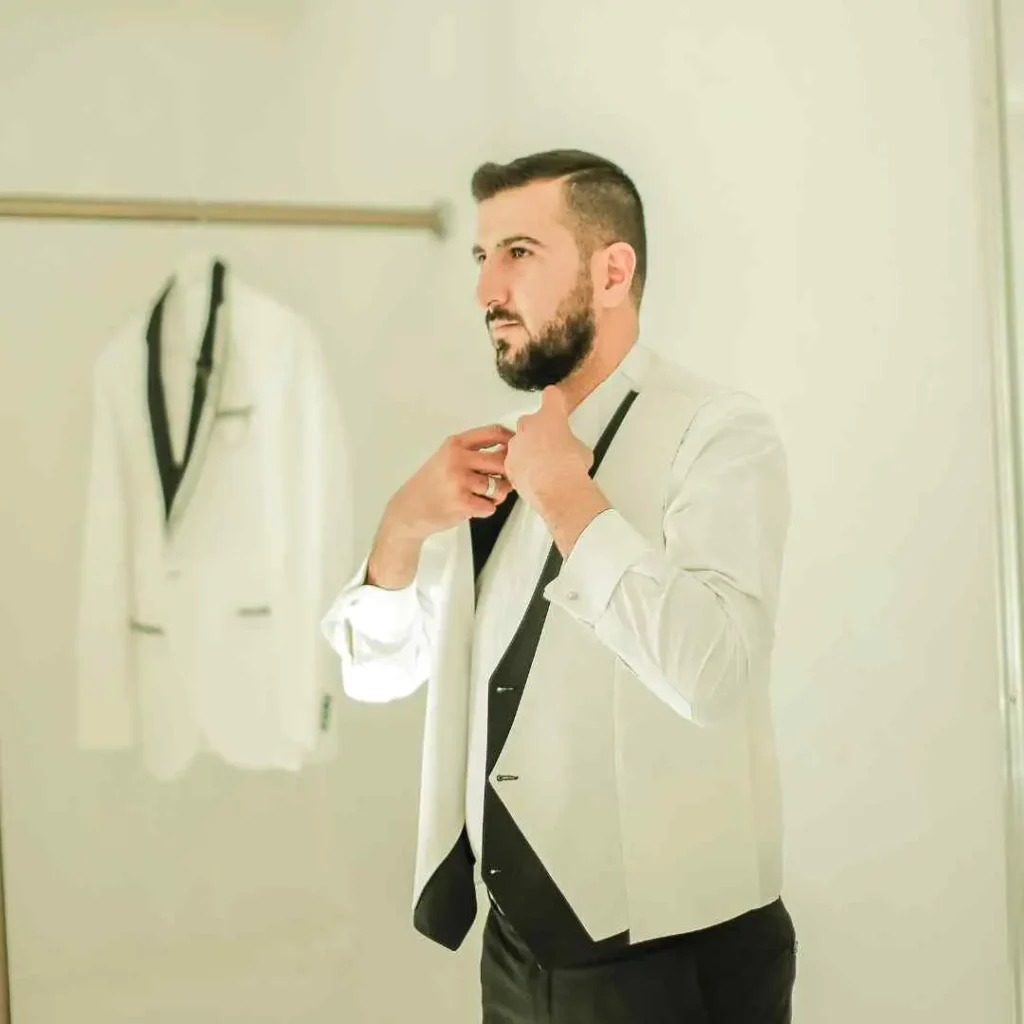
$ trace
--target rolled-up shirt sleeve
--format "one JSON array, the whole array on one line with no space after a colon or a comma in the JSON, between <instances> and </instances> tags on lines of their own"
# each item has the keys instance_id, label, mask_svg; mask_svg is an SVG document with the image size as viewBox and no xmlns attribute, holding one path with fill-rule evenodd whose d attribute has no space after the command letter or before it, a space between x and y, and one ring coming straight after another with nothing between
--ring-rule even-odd
<instances>
[{"instance_id":1,"label":"rolled-up shirt sleeve","mask_svg":"<svg viewBox=\"0 0 1024 1024\"><path fill-rule=\"evenodd\" d=\"M593 632L649 690L682 715L698 725L710 725L728 715L740 703L745 690L767 676L772 652L783 556L791 511L786 454L776 427L755 398L743 392L727 392L708 401L698 411L677 450L665 502L661 546L654 545L613 508L601 513L587 526L545 592L547 598Z\"/></svg>"},{"instance_id":2,"label":"rolled-up shirt sleeve","mask_svg":"<svg viewBox=\"0 0 1024 1024\"><path fill-rule=\"evenodd\" d=\"M415 580L403 589L386 589L366 583L369 554L321 620L321 631L340 659L343 690L354 700L372 703L383 703L409 696L427 681L430 671L437 619L438 583L451 545L446 535L435 535L425 542Z\"/></svg>"},{"instance_id":3,"label":"rolled-up shirt sleeve","mask_svg":"<svg viewBox=\"0 0 1024 1024\"><path fill-rule=\"evenodd\" d=\"M407 637L413 625L417 610L416 581L401 589L387 589L365 583L368 557L356 578L337 598L325 621L331 620L334 624L345 618L362 638L384 643L397 643Z\"/></svg>"}]
</instances>

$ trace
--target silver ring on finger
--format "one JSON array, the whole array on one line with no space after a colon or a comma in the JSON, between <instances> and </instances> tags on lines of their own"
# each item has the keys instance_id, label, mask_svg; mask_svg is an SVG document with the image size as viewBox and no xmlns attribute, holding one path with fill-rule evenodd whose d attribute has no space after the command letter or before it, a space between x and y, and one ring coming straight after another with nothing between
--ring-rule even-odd
<instances>
[{"instance_id":1,"label":"silver ring on finger","mask_svg":"<svg viewBox=\"0 0 1024 1024\"><path fill-rule=\"evenodd\" d=\"M497 490L498 477L494 475L488 474L488 480L487 489L484 496L491 499L495 494Z\"/></svg>"}]
</instances>

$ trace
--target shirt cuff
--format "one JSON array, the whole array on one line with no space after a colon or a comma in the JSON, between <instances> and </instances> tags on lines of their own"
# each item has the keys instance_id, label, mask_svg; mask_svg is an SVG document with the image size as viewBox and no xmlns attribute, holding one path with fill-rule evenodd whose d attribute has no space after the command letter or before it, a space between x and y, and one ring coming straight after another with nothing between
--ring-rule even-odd
<instances>
[{"instance_id":1,"label":"shirt cuff","mask_svg":"<svg viewBox=\"0 0 1024 1024\"><path fill-rule=\"evenodd\" d=\"M592 627L605 611L624 573L650 551L650 544L616 509L607 509L596 516L583 531L567 557L558 576L544 590L545 598Z\"/></svg>"},{"instance_id":2,"label":"shirt cuff","mask_svg":"<svg viewBox=\"0 0 1024 1024\"><path fill-rule=\"evenodd\" d=\"M398 642L408 634L418 609L418 600L415 580L402 589L386 589L365 583L369 557L368 555L358 571L337 597L322 621L322 629L329 639L334 639L346 622L356 632L369 639L385 644Z\"/></svg>"}]
</instances>

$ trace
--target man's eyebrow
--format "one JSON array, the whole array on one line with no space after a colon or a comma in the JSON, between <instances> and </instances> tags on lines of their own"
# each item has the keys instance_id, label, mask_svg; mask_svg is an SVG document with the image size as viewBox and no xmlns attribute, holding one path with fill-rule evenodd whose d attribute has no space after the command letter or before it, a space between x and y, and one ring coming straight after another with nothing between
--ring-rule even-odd
<instances>
[{"instance_id":1,"label":"man's eyebrow","mask_svg":"<svg viewBox=\"0 0 1024 1024\"><path fill-rule=\"evenodd\" d=\"M525 243L540 248L545 248L544 244L537 239L526 235L515 235L504 238L497 244L496 248L505 248L517 243ZM482 247L474 244L472 252L474 256L483 255L484 251Z\"/></svg>"}]
</instances>

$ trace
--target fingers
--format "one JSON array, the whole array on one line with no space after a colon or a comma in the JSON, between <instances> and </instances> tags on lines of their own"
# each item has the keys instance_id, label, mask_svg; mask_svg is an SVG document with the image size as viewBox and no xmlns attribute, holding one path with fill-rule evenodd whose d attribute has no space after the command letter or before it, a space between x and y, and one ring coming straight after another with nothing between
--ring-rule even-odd
<instances>
[{"instance_id":1,"label":"fingers","mask_svg":"<svg viewBox=\"0 0 1024 1024\"><path fill-rule=\"evenodd\" d=\"M480 497L474 496L470 498L469 505L470 516L474 518L484 518L488 517L494 513L497 507L493 501Z\"/></svg>"},{"instance_id":2,"label":"fingers","mask_svg":"<svg viewBox=\"0 0 1024 1024\"><path fill-rule=\"evenodd\" d=\"M461 433L448 439L453 446L451 469L462 467L465 472L465 507L471 517L482 518L489 517L511 492L512 486L504 475L504 465L507 445L516 432L498 424L491 424ZM492 496L487 497L488 479L491 475L498 477ZM495 451L481 450L495 446Z\"/></svg>"},{"instance_id":3,"label":"fingers","mask_svg":"<svg viewBox=\"0 0 1024 1024\"><path fill-rule=\"evenodd\" d=\"M458 460L474 473L503 475L506 453L504 449L493 452L485 452L474 450L466 453L465 458Z\"/></svg>"},{"instance_id":4,"label":"fingers","mask_svg":"<svg viewBox=\"0 0 1024 1024\"><path fill-rule=\"evenodd\" d=\"M498 444L505 444L516 434L511 430L499 424L492 424L464 432L455 436L455 440L464 447L472 449L479 449Z\"/></svg>"},{"instance_id":5,"label":"fingers","mask_svg":"<svg viewBox=\"0 0 1024 1024\"><path fill-rule=\"evenodd\" d=\"M475 494L486 498L489 484L489 478L487 474L472 473L470 484L470 490ZM510 483L506 478L502 477L495 481L495 490L488 500L499 503L507 497L512 488Z\"/></svg>"},{"instance_id":6,"label":"fingers","mask_svg":"<svg viewBox=\"0 0 1024 1024\"><path fill-rule=\"evenodd\" d=\"M486 517L492 514L497 508L508 497L509 489L507 486L496 491L493 498L488 498L479 494L471 493L467 496L466 504L470 515L474 517Z\"/></svg>"}]
</instances>

